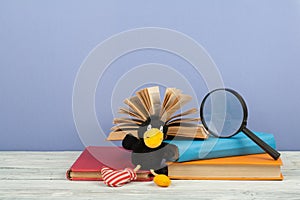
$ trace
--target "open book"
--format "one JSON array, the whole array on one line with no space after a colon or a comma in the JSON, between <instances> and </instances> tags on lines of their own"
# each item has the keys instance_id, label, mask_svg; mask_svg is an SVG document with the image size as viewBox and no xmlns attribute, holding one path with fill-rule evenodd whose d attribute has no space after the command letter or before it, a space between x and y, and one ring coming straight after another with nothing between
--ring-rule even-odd
<instances>
[{"instance_id":1,"label":"open book","mask_svg":"<svg viewBox=\"0 0 300 200\"><path fill-rule=\"evenodd\" d=\"M193 98L189 95L183 94L181 90L174 88L166 88L163 101L160 100L160 91L158 86L153 87L145 88L136 92L136 96L133 96L124 100L124 103L129 107L125 108L120 108L119 113L127 115L126 117L114 118L113 123L116 125L111 128L111 132L107 139L110 140L122 140L126 134L130 133L136 136L139 126L145 122L150 116L158 116L160 120L164 122L168 127L167 135L173 137L180 137L193 138L206 139L209 135L201 124L199 124L201 118L186 117L198 112L197 108L192 108L186 111L175 114Z\"/></svg>"}]
</instances>

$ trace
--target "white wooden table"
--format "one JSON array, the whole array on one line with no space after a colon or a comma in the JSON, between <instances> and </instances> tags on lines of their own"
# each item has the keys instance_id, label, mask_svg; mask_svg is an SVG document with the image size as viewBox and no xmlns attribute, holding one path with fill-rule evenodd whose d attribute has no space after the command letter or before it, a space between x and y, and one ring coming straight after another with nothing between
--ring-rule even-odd
<instances>
[{"instance_id":1,"label":"white wooden table","mask_svg":"<svg viewBox=\"0 0 300 200\"><path fill-rule=\"evenodd\" d=\"M0 152L0 199L63 199L121 199L125 200L134 199L170 199L223 199L290 199L300 199L300 152L282 152L282 159L284 163L282 170L285 179L282 181L177 181L173 180L171 186L167 188L162 188L158 187L152 182L133 182L119 188L112 188L105 186L102 182L92 181L70 181L65 179L65 172L75 160L81 152Z\"/></svg>"}]
</instances>

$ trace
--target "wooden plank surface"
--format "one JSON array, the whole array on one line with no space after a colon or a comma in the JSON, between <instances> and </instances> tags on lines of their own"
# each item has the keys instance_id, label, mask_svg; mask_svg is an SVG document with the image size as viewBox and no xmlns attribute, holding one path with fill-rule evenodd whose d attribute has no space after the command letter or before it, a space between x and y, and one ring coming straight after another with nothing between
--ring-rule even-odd
<instances>
[{"instance_id":1,"label":"wooden plank surface","mask_svg":"<svg viewBox=\"0 0 300 200\"><path fill-rule=\"evenodd\" d=\"M0 199L71 199L75 200L80 199L158 199L183 199L188 197L188 199L290 199L300 199L300 152L282 152L282 159L284 163L282 170L285 179L282 181L187 181L183 180L179 181L172 180L172 185L167 188L162 188L155 186L153 182L133 182L119 188L112 188L105 186L102 182L84 181L72 181L66 180L65 175L66 171L80 154L80 152L6 152L2 151L0 154Z\"/></svg>"}]
</instances>

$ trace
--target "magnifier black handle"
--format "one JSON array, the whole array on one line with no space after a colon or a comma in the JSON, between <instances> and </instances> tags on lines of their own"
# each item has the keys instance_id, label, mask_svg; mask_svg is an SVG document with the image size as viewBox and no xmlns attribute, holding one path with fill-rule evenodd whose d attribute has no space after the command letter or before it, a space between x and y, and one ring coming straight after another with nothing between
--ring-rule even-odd
<instances>
[{"instance_id":1,"label":"magnifier black handle","mask_svg":"<svg viewBox=\"0 0 300 200\"><path fill-rule=\"evenodd\" d=\"M266 152L275 160L276 160L280 157L280 153L267 144L253 133L252 131L245 127L244 127L242 131L244 133L258 145Z\"/></svg>"}]
</instances>

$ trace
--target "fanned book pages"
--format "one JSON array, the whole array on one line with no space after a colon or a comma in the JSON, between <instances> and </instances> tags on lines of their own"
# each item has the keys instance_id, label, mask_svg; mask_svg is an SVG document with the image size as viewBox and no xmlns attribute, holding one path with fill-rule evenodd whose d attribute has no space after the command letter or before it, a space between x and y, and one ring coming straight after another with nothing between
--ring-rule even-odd
<instances>
[{"instance_id":1,"label":"fanned book pages","mask_svg":"<svg viewBox=\"0 0 300 200\"><path fill-rule=\"evenodd\" d=\"M129 97L123 101L128 107L119 109L119 113L126 115L125 117L115 118L112 122L116 125L111 128L111 132L107 139L110 140L122 140L126 135L130 133L135 136L137 136L137 132L140 125L152 116L156 116L168 126L167 135L173 137L195 138L202 139L206 139L209 135L201 124L199 124L201 118L194 118L189 116L199 112L195 107L180 113L177 112L186 104L191 101L192 97L188 95L183 94L181 90L174 88L166 88L163 100L160 99L160 91L158 86L151 87L142 89L136 92L136 96Z\"/></svg>"}]
</instances>

